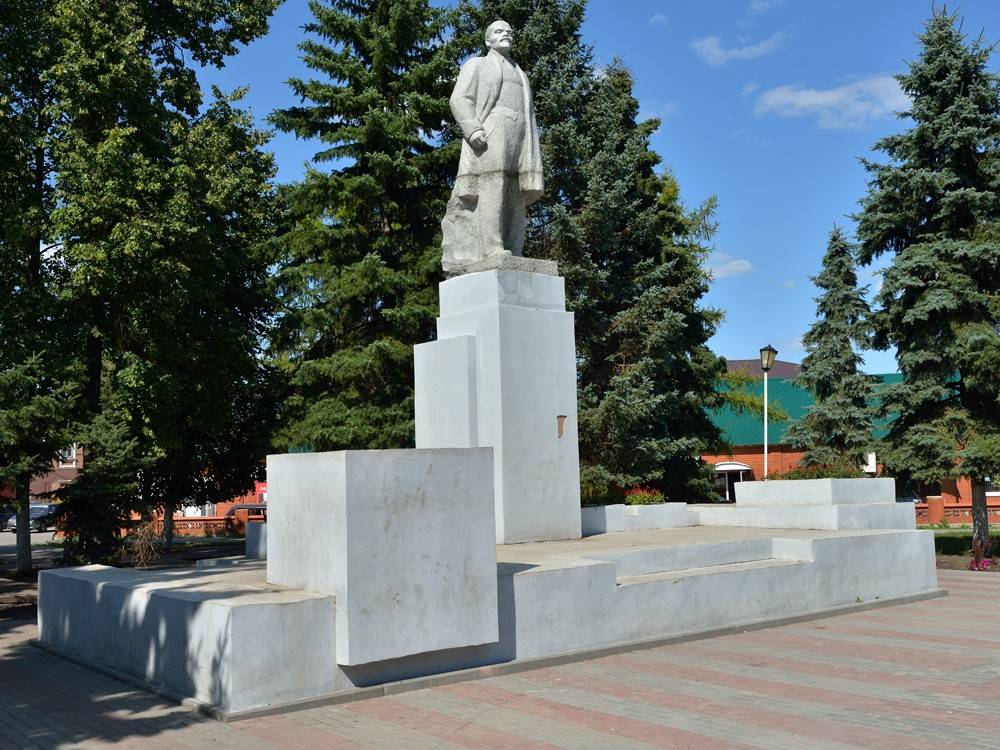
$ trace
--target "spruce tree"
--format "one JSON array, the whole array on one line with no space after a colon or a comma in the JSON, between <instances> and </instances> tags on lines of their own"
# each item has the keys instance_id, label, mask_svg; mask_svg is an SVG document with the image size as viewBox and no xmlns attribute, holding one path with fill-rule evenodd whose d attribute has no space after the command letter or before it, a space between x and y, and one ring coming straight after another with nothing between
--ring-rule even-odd
<instances>
[{"instance_id":1,"label":"spruce tree","mask_svg":"<svg viewBox=\"0 0 1000 750\"><path fill-rule=\"evenodd\" d=\"M284 191L289 227L281 239L277 286L281 304L278 328L270 349L289 380L276 444L280 450L305 447L316 450L399 447L413 444L413 392L412 345L433 339L440 271L440 225L457 162L456 144L443 146L442 132L450 120L448 101L456 69L455 55L444 41L451 11L431 7L426 0L312 0L309 5L315 19L305 27L311 37L298 46L317 78L288 82L302 104L272 113L271 122L280 130L323 143L304 179Z\"/></svg>"},{"instance_id":2,"label":"spruce tree","mask_svg":"<svg viewBox=\"0 0 1000 750\"><path fill-rule=\"evenodd\" d=\"M808 414L789 428L785 436L792 445L804 449L803 464L837 467L854 474L872 447L872 414L873 378L858 371L862 359L854 348L867 346L868 338L865 328L869 312L864 289L858 287L854 250L839 227L833 227L822 262L822 270L811 280L822 291L816 299L816 319L802 339L806 353L796 383L812 393L815 401Z\"/></svg>"},{"instance_id":3,"label":"spruce tree","mask_svg":"<svg viewBox=\"0 0 1000 750\"><path fill-rule=\"evenodd\" d=\"M913 103L907 115L915 124L908 131L881 139L875 146L889 156L887 163L865 163L872 177L857 223L863 262L885 253L892 254L874 314L876 345L895 348L903 382L885 389L885 410L895 416L889 426L884 455L887 465L902 476L927 484L966 473L972 480L974 536L981 545L989 541L984 479L1000 475L1000 351L998 285L1000 269L1000 238L995 230L1000 208L1000 80L987 69L992 47L979 38L967 43L954 15L936 10L920 36L921 54L897 80Z\"/></svg>"},{"instance_id":4,"label":"spruce tree","mask_svg":"<svg viewBox=\"0 0 1000 750\"><path fill-rule=\"evenodd\" d=\"M712 199L695 211L684 209L676 180L667 172L656 172L659 159L648 143L659 121L637 122L638 104L632 93L632 76L617 60L598 77L587 111L593 153L584 169L587 185L578 219L589 265L587 298L590 317L596 321L579 350L582 479L591 495L614 497L620 489L639 483L656 485L673 501L707 499L714 490L699 455L719 447L722 438L707 413L722 397L715 388L725 369L724 362L707 347L722 314L699 304L711 281L703 266L714 230Z\"/></svg>"}]
</instances>

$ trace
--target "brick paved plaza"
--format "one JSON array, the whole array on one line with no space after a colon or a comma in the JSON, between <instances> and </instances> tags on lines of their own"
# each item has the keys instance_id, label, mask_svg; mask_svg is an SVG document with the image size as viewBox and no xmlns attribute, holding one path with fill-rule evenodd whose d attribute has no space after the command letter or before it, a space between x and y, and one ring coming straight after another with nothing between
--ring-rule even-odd
<instances>
[{"instance_id":1,"label":"brick paved plaza","mask_svg":"<svg viewBox=\"0 0 1000 750\"><path fill-rule=\"evenodd\" d=\"M289 748L452 750L460 748L530 750L549 748L636 750L643 748L882 748L1000 748L1000 575L941 570L940 580L949 597L598 659L590 661L357 702L223 724L32 647L35 627L24 608L0 612L0 748L236 748L248 750Z\"/></svg>"}]
</instances>

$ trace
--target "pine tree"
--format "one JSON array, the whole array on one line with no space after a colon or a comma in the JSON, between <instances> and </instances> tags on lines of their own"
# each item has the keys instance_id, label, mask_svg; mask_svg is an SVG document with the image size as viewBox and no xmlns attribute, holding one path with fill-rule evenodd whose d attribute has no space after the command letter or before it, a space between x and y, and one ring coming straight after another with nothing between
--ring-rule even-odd
<instances>
[{"instance_id":1,"label":"pine tree","mask_svg":"<svg viewBox=\"0 0 1000 750\"><path fill-rule=\"evenodd\" d=\"M316 450L399 447L413 444L412 345L433 339L440 271L440 227L458 154L454 146L442 146L442 132L450 118L448 101L456 67L455 55L443 41L451 12L431 7L426 0L311 0L314 19L305 30L314 37L299 44L306 63L319 77L289 82L303 104L272 113L271 121L278 129L323 142L303 181L284 191L292 225L282 239L277 285L281 303L280 321L271 349L290 381L277 442L280 448L308 447Z\"/></svg>"},{"instance_id":2,"label":"pine tree","mask_svg":"<svg viewBox=\"0 0 1000 750\"><path fill-rule=\"evenodd\" d=\"M874 314L876 345L895 348L903 382L884 390L886 412L896 415L889 427L885 457L887 465L904 477L929 483L966 473L973 483L974 538L985 544L988 537L984 479L1000 473L1000 358L998 275L1000 271L1000 242L995 230L1000 204L1000 83L987 67L992 48L980 38L968 44L954 16L945 10L936 11L920 36L921 54L897 80L913 102L908 115L915 123L908 131L879 140L875 147L889 155L888 163L865 163L872 177L857 221L863 262L885 253L892 253Z\"/></svg>"},{"instance_id":3,"label":"pine tree","mask_svg":"<svg viewBox=\"0 0 1000 750\"><path fill-rule=\"evenodd\" d=\"M833 227L820 271L811 281L822 291L817 302L816 320L802 339L806 354L796 383L811 392L816 401L807 415L789 427L786 436L791 444L803 449L803 464L833 466L856 474L872 444L873 420L872 416L873 378L858 371L863 358L854 349L868 344L866 329L869 312L864 289L858 287L854 251L839 227Z\"/></svg>"}]
</instances>

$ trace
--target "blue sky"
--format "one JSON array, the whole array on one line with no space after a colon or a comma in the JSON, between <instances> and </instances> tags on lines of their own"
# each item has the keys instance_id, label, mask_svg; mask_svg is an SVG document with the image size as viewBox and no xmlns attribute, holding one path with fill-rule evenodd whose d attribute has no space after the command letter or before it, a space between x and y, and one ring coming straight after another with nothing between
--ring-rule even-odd
<instances>
[{"instance_id":1,"label":"blue sky","mask_svg":"<svg viewBox=\"0 0 1000 750\"><path fill-rule=\"evenodd\" d=\"M758 348L770 342L779 350L779 359L801 360L800 338L815 317L815 290L808 277L817 273L830 229L836 223L853 233L852 213L866 190L866 177L857 157L870 157L874 141L907 125L893 114L907 104L892 77L918 55L917 34L931 11L931 2L920 0L590 0L584 34L600 64L621 56L633 72L643 114L664 119L652 145L678 177L685 202L693 206L712 194L719 198L719 229L710 263L716 279L705 303L724 309L727 317L710 345L729 359L756 357ZM261 122L272 109L296 103L285 82L291 76L309 76L296 48L309 15L306 0L287 0L273 18L269 35L251 44L219 71L203 71L202 82L228 89L249 84L248 104ZM964 0L958 8L968 35L1000 40L1000 1ZM272 141L282 182L299 178L315 147L278 132ZM868 372L896 371L891 352L865 353ZM876 286L878 276L863 268L863 281Z\"/></svg>"}]
</instances>

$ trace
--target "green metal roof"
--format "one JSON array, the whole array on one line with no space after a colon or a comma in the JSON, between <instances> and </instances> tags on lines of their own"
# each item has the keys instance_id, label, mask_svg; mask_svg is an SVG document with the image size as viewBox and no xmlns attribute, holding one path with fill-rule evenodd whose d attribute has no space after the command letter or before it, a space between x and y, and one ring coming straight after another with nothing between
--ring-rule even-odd
<instances>
[{"instance_id":1,"label":"green metal roof","mask_svg":"<svg viewBox=\"0 0 1000 750\"><path fill-rule=\"evenodd\" d=\"M792 379L780 378L768 378L768 397L770 406L779 403L788 415L789 419L783 422L769 420L768 439L768 446L782 444L785 432L792 422L805 416L815 399L808 390L795 385ZM710 411L710 415L714 423L721 429L726 440L733 445L763 445L763 429L762 418L752 413L741 414L728 407ZM763 379L756 379L746 385L749 392L758 396L763 397ZM895 383L902 381L902 376L898 373L874 375L882 383ZM875 437L881 437L885 431L884 426L878 426L875 431Z\"/></svg>"}]
</instances>

